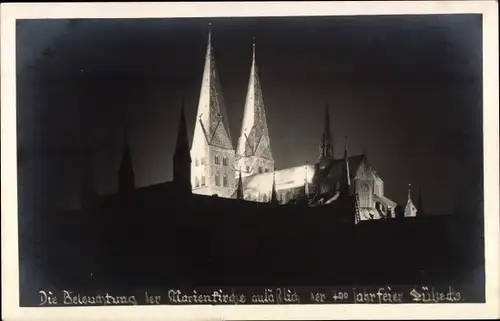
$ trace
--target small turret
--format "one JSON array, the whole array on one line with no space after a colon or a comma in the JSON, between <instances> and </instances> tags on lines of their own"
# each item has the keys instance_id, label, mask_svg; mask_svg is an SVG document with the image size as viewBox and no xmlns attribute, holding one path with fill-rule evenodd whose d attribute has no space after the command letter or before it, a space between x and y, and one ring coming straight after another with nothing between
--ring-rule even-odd
<instances>
[{"instance_id":1,"label":"small turret","mask_svg":"<svg viewBox=\"0 0 500 321\"><path fill-rule=\"evenodd\" d=\"M417 210L412 201L411 196L411 184L409 184L408 191L408 199L404 212L404 216L407 217L415 217L417 213Z\"/></svg>"},{"instance_id":2,"label":"small turret","mask_svg":"<svg viewBox=\"0 0 500 321\"><path fill-rule=\"evenodd\" d=\"M328 105L325 106L324 127L322 137L319 149L320 153L319 160L322 161L330 159L334 157L334 147L332 139L331 131L330 126L330 120L329 109Z\"/></svg>"}]
</instances>

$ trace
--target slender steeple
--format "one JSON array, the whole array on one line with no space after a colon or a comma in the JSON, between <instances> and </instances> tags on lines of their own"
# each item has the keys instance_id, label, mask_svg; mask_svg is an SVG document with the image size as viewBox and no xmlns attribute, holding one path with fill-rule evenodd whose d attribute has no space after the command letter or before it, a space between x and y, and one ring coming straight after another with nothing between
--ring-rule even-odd
<instances>
[{"instance_id":1,"label":"slender steeple","mask_svg":"<svg viewBox=\"0 0 500 321\"><path fill-rule=\"evenodd\" d=\"M208 43L205 58L205 62L201 87L198 107L196 119L195 131L193 139L193 148L202 148L207 145L232 150L233 146L227 121L225 105L213 51L211 32L211 24L209 24Z\"/></svg>"},{"instance_id":2,"label":"slender steeple","mask_svg":"<svg viewBox=\"0 0 500 321\"><path fill-rule=\"evenodd\" d=\"M236 198L242 200L244 199L243 188L243 184L242 179L241 170L240 168L239 175L237 189Z\"/></svg>"},{"instance_id":3,"label":"slender steeple","mask_svg":"<svg viewBox=\"0 0 500 321\"><path fill-rule=\"evenodd\" d=\"M308 165L308 161L306 161L304 177L304 190L305 196L307 199L309 195L308 176L307 177L308 173L307 171Z\"/></svg>"},{"instance_id":4,"label":"slender steeple","mask_svg":"<svg viewBox=\"0 0 500 321\"><path fill-rule=\"evenodd\" d=\"M124 131L124 138L122 154L120 166L119 171L119 193L124 196L128 196L135 188L135 175L132 163L130 148L129 143L129 131L128 126L125 126Z\"/></svg>"},{"instance_id":5,"label":"slender steeple","mask_svg":"<svg viewBox=\"0 0 500 321\"><path fill-rule=\"evenodd\" d=\"M279 202L277 196L276 188L275 175L275 171L273 168L273 178L272 189L270 202L276 204L280 203Z\"/></svg>"},{"instance_id":6,"label":"slender steeple","mask_svg":"<svg viewBox=\"0 0 500 321\"><path fill-rule=\"evenodd\" d=\"M190 154L193 161L191 165L191 182L195 183L193 192L197 194L210 195L216 194L220 197L231 197L234 192L235 178L234 156L235 152L230 134L220 80L217 70L212 43L211 23L209 24L208 41L205 57L205 61L198 105Z\"/></svg>"},{"instance_id":7,"label":"slender steeple","mask_svg":"<svg viewBox=\"0 0 500 321\"><path fill-rule=\"evenodd\" d=\"M265 108L256 59L256 49L254 40L252 51L252 60L244 110L241 131L237 146L236 153L238 160L238 166L240 166L245 170L244 174L249 175L263 172L274 167L274 161L271 150Z\"/></svg>"},{"instance_id":8,"label":"slender steeple","mask_svg":"<svg viewBox=\"0 0 500 321\"><path fill-rule=\"evenodd\" d=\"M415 217L417 213L417 210L412 201L411 196L411 184L409 184L408 191L408 198L406 206L404 212L404 216L407 217Z\"/></svg>"},{"instance_id":9,"label":"slender steeple","mask_svg":"<svg viewBox=\"0 0 500 321\"><path fill-rule=\"evenodd\" d=\"M342 176L341 189L344 194L350 194L350 189L351 185L350 178L350 174L349 159L347 145L347 136L345 136L345 144L343 162L343 171Z\"/></svg>"},{"instance_id":10,"label":"slender steeple","mask_svg":"<svg viewBox=\"0 0 500 321\"><path fill-rule=\"evenodd\" d=\"M174 153L173 160L173 178L175 185L181 189L185 189L185 191L191 193L192 188L191 185L191 161L188 138L186 123L184 103L184 97L182 97L180 118L178 127L177 140Z\"/></svg>"},{"instance_id":11,"label":"slender steeple","mask_svg":"<svg viewBox=\"0 0 500 321\"><path fill-rule=\"evenodd\" d=\"M332 139L330 124L330 120L329 109L328 105L325 106L324 127L322 137L320 145L320 155L319 159L321 160L330 159L334 157L334 147Z\"/></svg>"}]
</instances>

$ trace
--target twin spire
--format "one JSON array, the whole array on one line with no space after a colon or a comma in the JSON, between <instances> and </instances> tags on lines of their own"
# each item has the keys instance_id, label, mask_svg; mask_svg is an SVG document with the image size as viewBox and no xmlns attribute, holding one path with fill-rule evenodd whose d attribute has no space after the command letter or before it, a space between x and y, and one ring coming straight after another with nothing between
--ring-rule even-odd
<instances>
[{"instance_id":1,"label":"twin spire","mask_svg":"<svg viewBox=\"0 0 500 321\"><path fill-rule=\"evenodd\" d=\"M254 36L252 47L252 62L250 72L243 116L241 131L236 151L237 155L245 157L257 156L268 160L273 161L268 131L266 115L258 70L256 61L255 38Z\"/></svg>"},{"instance_id":2,"label":"twin spire","mask_svg":"<svg viewBox=\"0 0 500 321\"><path fill-rule=\"evenodd\" d=\"M211 29L209 23L209 28L207 48L199 101L194 135L193 140L193 148L197 149L207 145L229 150L233 150L233 146L226 115L225 103L223 98L222 91L213 51L211 36Z\"/></svg>"}]
</instances>

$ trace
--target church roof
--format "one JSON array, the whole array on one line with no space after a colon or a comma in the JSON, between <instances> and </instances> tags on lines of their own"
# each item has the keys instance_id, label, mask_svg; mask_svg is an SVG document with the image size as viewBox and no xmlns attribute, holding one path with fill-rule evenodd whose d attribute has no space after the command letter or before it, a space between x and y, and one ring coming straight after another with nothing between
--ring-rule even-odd
<instances>
[{"instance_id":1,"label":"church roof","mask_svg":"<svg viewBox=\"0 0 500 321\"><path fill-rule=\"evenodd\" d=\"M329 161L325 169L319 172L315 179L327 179L331 181L340 181L342 177L344 160L343 157L339 159L333 159ZM349 157L348 158L350 176L351 180L355 178L358 171L361 165L366 160L366 156L362 154L361 155L357 155Z\"/></svg>"},{"instance_id":2,"label":"church roof","mask_svg":"<svg viewBox=\"0 0 500 321\"><path fill-rule=\"evenodd\" d=\"M276 190L290 189L298 187L304 186L306 175L306 167L307 169L307 183L313 183L313 178L316 179L316 165L302 165L275 171ZM263 193L271 193L273 180L273 172L267 172L253 175L243 178L244 193L254 193L258 192ZM327 173L329 180L340 180L342 175L343 159L334 159L329 162L326 171L322 171L322 173ZM354 178L358 169L365 158L365 155L356 155L348 158L349 162L351 178Z\"/></svg>"},{"instance_id":3,"label":"church roof","mask_svg":"<svg viewBox=\"0 0 500 321\"><path fill-rule=\"evenodd\" d=\"M275 171L276 190L289 189L305 185L306 171L307 167L307 182L311 184L314 173L314 165L302 165ZM265 173L257 174L243 178L244 193L253 193L257 192L264 193L271 193L273 181L273 172L269 172Z\"/></svg>"}]
</instances>

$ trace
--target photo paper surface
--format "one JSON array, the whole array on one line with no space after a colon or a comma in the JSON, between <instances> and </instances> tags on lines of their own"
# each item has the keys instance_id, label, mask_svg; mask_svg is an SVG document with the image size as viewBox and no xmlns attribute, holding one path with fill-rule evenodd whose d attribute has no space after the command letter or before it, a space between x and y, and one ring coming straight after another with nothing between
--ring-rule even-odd
<instances>
[{"instance_id":1,"label":"photo paper surface","mask_svg":"<svg viewBox=\"0 0 500 321\"><path fill-rule=\"evenodd\" d=\"M244 320L249 319L297 319L481 318L498 316L499 289L498 274L498 69L497 4L489 1L435 2L401 2L190 3L22 4L2 5L2 282L4 319L135 318Z\"/></svg>"}]
</instances>

